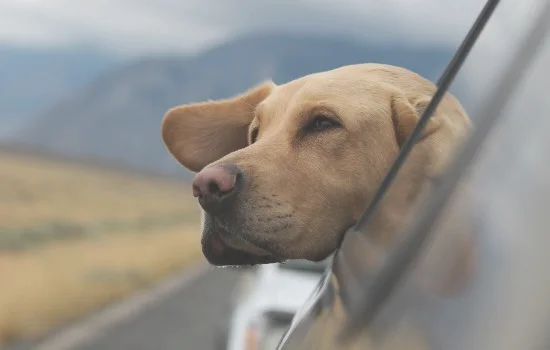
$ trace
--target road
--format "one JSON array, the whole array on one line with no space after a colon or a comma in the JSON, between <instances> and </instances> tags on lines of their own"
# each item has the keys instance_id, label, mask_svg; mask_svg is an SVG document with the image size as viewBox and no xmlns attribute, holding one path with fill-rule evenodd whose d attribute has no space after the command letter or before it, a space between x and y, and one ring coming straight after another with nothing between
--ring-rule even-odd
<instances>
[{"instance_id":1,"label":"road","mask_svg":"<svg viewBox=\"0 0 550 350\"><path fill-rule=\"evenodd\" d=\"M119 350L123 349L142 350L211 350L215 349L216 332L225 320L230 309L230 297L239 277L240 271L233 269L219 269L208 267L205 271L161 298L141 308L130 317L123 317L105 330L97 331L98 327L88 326L83 327L87 333L86 341L69 347L73 350ZM64 343L64 341L50 340L49 344L35 349L68 349L67 345L54 345ZM82 329L72 333L83 334Z\"/></svg>"},{"instance_id":2,"label":"road","mask_svg":"<svg viewBox=\"0 0 550 350\"><path fill-rule=\"evenodd\" d=\"M170 350L195 349L214 350L216 332L229 311L230 295L237 281L238 273L232 269L213 269L203 274L189 284L145 310L127 322L123 322L79 349L86 350L118 350L122 349L145 350Z\"/></svg>"}]
</instances>

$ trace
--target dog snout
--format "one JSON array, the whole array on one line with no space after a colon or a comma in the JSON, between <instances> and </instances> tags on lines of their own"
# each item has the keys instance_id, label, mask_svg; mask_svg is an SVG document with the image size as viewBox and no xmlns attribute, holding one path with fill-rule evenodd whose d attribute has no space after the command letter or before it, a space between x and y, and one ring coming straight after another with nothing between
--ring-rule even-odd
<instances>
[{"instance_id":1,"label":"dog snout","mask_svg":"<svg viewBox=\"0 0 550 350\"><path fill-rule=\"evenodd\" d=\"M193 195L197 197L202 208L206 211L211 213L217 210L223 202L226 203L236 191L237 181L241 174L240 170L235 165L217 165L213 166L207 167L196 174L193 183Z\"/></svg>"}]
</instances>

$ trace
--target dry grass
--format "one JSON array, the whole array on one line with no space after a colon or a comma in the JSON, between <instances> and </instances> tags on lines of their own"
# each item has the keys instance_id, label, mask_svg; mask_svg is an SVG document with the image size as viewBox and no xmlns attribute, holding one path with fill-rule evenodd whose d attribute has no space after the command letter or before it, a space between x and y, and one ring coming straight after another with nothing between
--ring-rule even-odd
<instances>
[{"instance_id":1,"label":"dry grass","mask_svg":"<svg viewBox=\"0 0 550 350\"><path fill-rule=\"evenodd\" d=\"M72 321L107 303L124 296L178 269L199 257L198 243L199 237L196 230L188 228L184 233L181 227L175 228L149 235L121 235L111 238L96 240L82 240L59 243L36 250L10 254L6 253L0 255L0 278L3 286L0 290L0 344L4 340L39 336L56 326Z\"/></svg>"},{"instance_id":2,"label":"dry grass","mask_svg":"<svg viewBox=\"0 0 550 350\"><path fill-rule=\"evenodd\" d=\"M112 220L135 220L145 217L164 217L171 214L181 213L183 207L189 207L190 203L189 185L166 180L155 179L88 166L58 162L30 156L23 156L0 152L0 229L37 226L47 222L71 221L75 223L84 224ZM198 210L193 206L192 211Z\"/></svg>"},{"instance_id":3,"label":"dry grass","mask_svg":"<svg viewBox=\"0 0 550 350\"><path fill-rule=\"evenodd\" d=\"M0 344L11 339L39 336L55 327L71 321L166 276L200 256L198 225L199 210L190 194L189 185L185 183L70 163L66 163L0 151L0 285Z\"/></svg>"}]
</instances>

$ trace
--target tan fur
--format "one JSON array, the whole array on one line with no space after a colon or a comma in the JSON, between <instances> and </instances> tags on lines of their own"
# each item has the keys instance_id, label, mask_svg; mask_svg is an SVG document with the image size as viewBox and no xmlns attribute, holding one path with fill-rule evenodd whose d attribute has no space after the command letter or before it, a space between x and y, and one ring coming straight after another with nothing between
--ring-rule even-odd
<instances>
[{"instance_id":1,"label":"tan fur","mask_svg":"<svg viewBox=\"0 0 550 350\"><path fill-rule=\"evenodd\" d=\"M200 170L206 165L218 159L235 150L245 147L247 143L247 135L250 122L250 116L256 105L269 95L275 85L271 82L266 82L259 86L234 99L211 101L173 108L166 113L162 127L162 137L170 152L175 156L177 160L191 170L196 172Z\"/></svg>"},{"instance_id":2,"label":"tan fur","mask_svg":"<svg viewBox=\"0 0 550 350\"><path fill-rule=\"evenodd\" d=\"M246 183L231 214L232 220L225 225L250 247L261 245L264 250L267 246L276 261L295 258L321 260L334 251L345 232L359 217L435 92L433 83L404 68L379 64L358 64L309 75L279 86L267 81L233 98L178 106L171 109L165 115L162 127L162 137L169 151L182 165L196 172L207 166L230 163L239 167L246 175ZM368 234L373 243L386 247L395 240L395 234L405 227L412 207L432 186L432 179L440 174L447 164L457 144L467 133L471 125L468 116L458 101L450 94L446 94L405 164L370 225ZM303 126L319 113L339 119L343 127L325 132L302 134ZM259 127L257 142L250 144L251 132Z\"/></svg>"}]
</instances>

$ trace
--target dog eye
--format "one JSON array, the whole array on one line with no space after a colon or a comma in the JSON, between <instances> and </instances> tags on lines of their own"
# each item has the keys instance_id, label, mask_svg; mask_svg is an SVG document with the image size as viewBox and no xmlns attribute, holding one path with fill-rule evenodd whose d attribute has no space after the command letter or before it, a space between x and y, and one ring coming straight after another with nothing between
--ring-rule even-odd
<instances>
[{"instance_id":1,"label":"dog eye","mask_svg":"<svg viewBox=\"0 0 550 350\"><path fill-rule=\"evenodd\" d=\"M328 117L324 115L318 115L306 126L306 130L312 132L316 132L323 131L329 129L335 128L341 126L337 121L332 118Z\"/></svg>"},{"instance_id":2,"label":"dog eye","mask_svg":"<svg viewBox=\"0 0 550 350\"><path fill-rule=\"evenodd\" d=\"M258 136L259 130L259 128L255 128L251 131L250 136L250 144L252 144L256 142Z\"/></svg>"}]
</instances>

